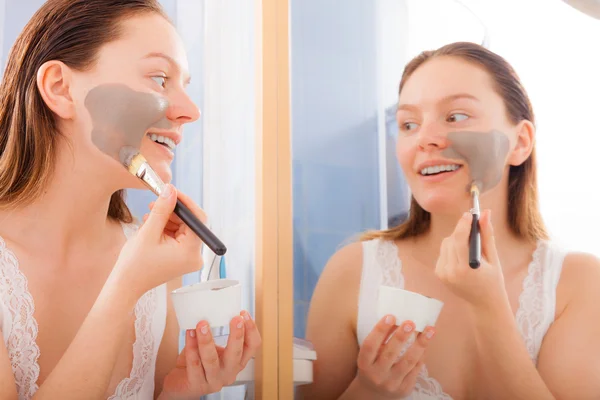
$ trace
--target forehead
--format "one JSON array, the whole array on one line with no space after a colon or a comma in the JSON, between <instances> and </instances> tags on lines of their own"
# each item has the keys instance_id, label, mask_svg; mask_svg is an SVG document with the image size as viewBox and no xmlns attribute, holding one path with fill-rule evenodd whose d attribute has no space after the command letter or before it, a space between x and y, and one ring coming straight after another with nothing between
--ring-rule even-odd
<instances>
[{"instance_id":1,"label":"forehead","mask_svg":"<svg viewBox=\"0 0 600 400\"><path fill-rule=\"evenodd\" d=\"M160 15L156 13L147 13L141 15L130 17L120 22L122 31L121 37L116 41L107 44L101 51L100 55L117 56L121 58L125 56L130 59L140 59L145 57L151 53L162 53L173 59L185 72L188 68L188 62L184 46L180 37L175 28L170 22Z\"/></svg>"},{"instance_id":2,"label":"forehead","mask_svg":"<svg viewBox=\"0 0 600 400\"><path fill-rule=\"evenodd\" d=\"M459 94L467 94L475 97L484 102L500 99L494 90L492 78L484 68L475 64L456 57L440 56L429 60L416 69L406 82L400 95L400 103L423 105L436 102L442 99Z\"/></svg>"}]
</instances>

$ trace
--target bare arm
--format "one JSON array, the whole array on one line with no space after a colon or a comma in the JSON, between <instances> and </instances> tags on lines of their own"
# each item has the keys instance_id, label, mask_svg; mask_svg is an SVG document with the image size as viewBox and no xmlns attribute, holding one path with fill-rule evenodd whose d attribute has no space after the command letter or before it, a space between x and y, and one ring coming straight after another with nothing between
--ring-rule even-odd
<instances>
[{"instance_id":1,"label":"bare arm","mask_svg":"<svg viewBox=\"0 0 600 400\"><path fill-rule=\"evenodd\" d=\"M120 290L115 278L111 275L69 347L56 366L33 397L35 399L99 399L105 397L106 388L109 384L116 359L121 349L122 341L131 326L131 315L138 297L125 290Z\"/></svg>"},{"instance_id":2,"label":"bare arm","mask_svg":"<svg viewBox=\"0 0 600 400\"><path fill-rule=\"evenodd\" d=\"M306 337L315 347L317 358L313 365L314 371L314 379L312 384L300 387L299 391L305 399L317 400L324 399L337 399L344 393L354 380L357 370L357 358L359 351L355 330L358 305L358 294L360 282L362 263L362 250L361 243L354 243L342 249L332 256L325 268L316 286L311 302L308 316Z\"/></svg>"},{"instance_id":3,"label":"bare arm","mask_svg":"<svg viewBox=\"0 0 600 400\"><path fill-rule=\"evenodd\" d=\"M554 322L545 337L540 353L537 370L531 361L519 333L512 313L505 310L477 315L476 339L480 356L485 367L486 379L489 384L494 386L493 392L502 394L502 398L521 399L571 399L575 400L596 399L600 397L600 361L597 356L600 352L600 310L597 306L600 302L600 263L591 257L582 255L568 256L565 260L563 277L559 286L559 293L567 296L568 302L562 313Z\"/></svg>"},{"instance_id":4,"label":"bare arm","mask_svg":"<svg viewBox=\"0 0 600 400\"><path fill-rule=\"evenodd\" d=\"M2 339L2 333L0 330L0 399L7 400L17 400L18 396L16 386L10 361L8 357L8 352L3 340ZM0 316L1 319L1 313Z\"/></svg>"},{"instance_id":5,"label":"bare arm","mask_svg":"<svg viewBox=\"0 0 600 400\"><path fill-rule=\"evenodd\" d=\"M535 399L544 400L554 400L552 394L536 369L523 342L507 299L504 305L492 311L488 310L483 310L476 312L475 323L475 338L482 369L489 392L497 395L498 400L506 398L517 400Z\"/></svg>"},{"instance_id":6,"label":"bare arm","mask_svg":"<svg viewBox=\"0 0 600 400\"><path fill-rule=\"evenodd\" d=\"M567 300L564 310L550 328L544 339L539 355L538 370L557 400L572 399L583 400L600 398L600 260L592 256L584 254L572 254L565 257L562 276L557 295Z\"/></svg>"},{"instance_id":7,"label":"bare arm","mask_svg":"<svg viewBox=\"0 0 600 400\"><path fill-rule=\"evenodd\" d=\"M167 283L167 312L165 329L159 350L157 356L155 375L155 393L154 397L157 398L162 391L165 376L175 367L179 351L179 339L180 331L178 322L174 310L170 293L182 286L182 278L177 278Z\"/></svg>"}]
</instances>

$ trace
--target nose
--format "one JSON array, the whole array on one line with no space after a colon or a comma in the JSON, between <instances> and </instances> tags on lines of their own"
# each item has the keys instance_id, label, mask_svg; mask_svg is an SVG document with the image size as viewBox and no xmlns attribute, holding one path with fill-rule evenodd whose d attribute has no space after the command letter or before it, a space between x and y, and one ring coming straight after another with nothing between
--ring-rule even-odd
<instances>
[{"instance_id":1,"label":"nose","mask_svg":"<svg viewBox=\"0 0 600 400\"><path fill-rule=\"evenodd\" d=\"M172 121L182 124L193 122L199 119L200 115L200 111L198 108L185 91L181 90L169 97L169 108L167 111L167 118Z\"/></svg>"},{"instance_id":2,"label":"nose","mask_svg":"<svg viewBox=\"0 0 600 400\"><path fill-rule=\"evenodd\" d=\"M447 132L443 128L436 124L423 124L420 128L418 134L418 144L421 149L426 151L435 150L439 150L448 147L449 143L447 136Z\"/></svg>"}]
</instances>

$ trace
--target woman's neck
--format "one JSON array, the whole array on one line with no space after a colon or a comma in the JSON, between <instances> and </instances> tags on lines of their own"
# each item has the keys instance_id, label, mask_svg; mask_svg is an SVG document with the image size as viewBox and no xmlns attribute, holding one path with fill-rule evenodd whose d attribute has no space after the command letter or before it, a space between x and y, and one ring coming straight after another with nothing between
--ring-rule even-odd
<instances>
[{"instance_id":1,"label":"woman's neck","mask_svg":"<svg viewBox=\"0 0 600 400\"><path fill-rule=\"evenodd\" d=\"M98 246L103 247L110 238L109 228L115 224L107 218L111 195L119 189L104 175L91 169L88 163L82 162L69 150L59 149L57 158L52 176L41 196L33 202L21 208L0 212L1 224L4 228L1 233L9 236L11 240L35 249L39 252L62 259L74 249L87 249L92 251Z\"/></svg>"},{"instance_id":2,"label":"woman's neck","mask_svg":"<svg viewBox=\"0 0 600 400\"><path fill-rule=\"evenodd\" d=\"M512 230L508 222L508 207L506 202L497 201L486 199L482 199L481 210L487 209L491 210L492 223L496 247L500 258L500 261L505 271L521 267L523 258L527 258L531 256L532 248L532 244L517 236ZM427 233L415 239L414 244L415 251L414 256L423 264L435 266L439 255L439 250L444 239L452 235L460 218L462 213L454 214L431 214L431 218L430 227Z\"/></svg>"}]
</instances>

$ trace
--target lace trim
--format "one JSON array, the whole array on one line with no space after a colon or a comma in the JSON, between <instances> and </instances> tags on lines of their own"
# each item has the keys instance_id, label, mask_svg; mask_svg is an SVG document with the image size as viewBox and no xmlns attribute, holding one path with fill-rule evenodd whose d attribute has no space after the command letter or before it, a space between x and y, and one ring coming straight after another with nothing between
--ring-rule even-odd
<instances>
[{"instance_id":1,"label":"lace trim","mask_svg":"<svg viewBox=\"0 0 600 400\"><path fill-rule=\"evenodd\" d=\"M382 272L383 278L382 284L388 286L397 287L403 289L405 284L404 277L402 271L402 266L401 261L398 255L398 249L394 242L385 240L380 240L376 246L376 253L375 255L377 264L379 265Z\"/></svg>"},{"instance_id":2,"label":"lace trim","mask_svg":"<svg viewBox=\"0 0 600 400\"><path fill-rule=\"evenodd\" d=\"M537 357L544 333L540 328L544 317L543 308L544 304L543 269L542 257L544 246L540 240L535 250L528 268L527 274L523 282L523 290L519 297L519 307L516 314L516 321L529 353L533 361L537 364ZM402 272L402 266L395 243L381 240L377 246L376 261L382 271L383 279L382 284L397 287L403 289L406 284ZM453 400L450 396L444 392L439 382L434 378L430 377L425 364L418 378L413 394L409 397L416 400L424 397L432 399L447 400ZM410 347L410 341L405 348Z\"/></svg>"},{"instance_id":3,"label":"lace trim","mask_svg":"<svg viewBox=\"0 0 600 400\"><path fill-rule=\"evenodd\" d=\"M133 356L132 369L129 377L122 380L117 387L114 394L108 400L124 399L133 396L139 392L144 382L153 363L154 351L154 337L152 333L152 317L156 308L156 289L152 289L141 297L135 307L135 331L136 339L133 346Z\"/></svg>"},{"instance_id":4,"label":"lace trim","mask_svg":"<svg viewBox=\"0 0 600 400\"><path fill-rule=\"evenodd\" d=\"M515 317L518 328L524 341L528 352L535 365L537 365L537 359L543 337L545 333L542 328L542 324L544 319L544 289L543 282L544 272L542 259L543 250L545 247L540 240L533 254L531 263L529 264L527 274L523 281L523 289L519 297L519 306Z\"/></svg>"},{"instance_id":5,"label":"lace trim","mask_svg":"<svg viewBox=\"0 0 600 400\"><path fill-rule=\"evenodd\" d=\"M135 341L133 347L133 355L132 368L129 377L123 379L118 385L113 395L107 400L118 400L132 397L139 393L144 382L153 363L154 351L155 344L152 332L152 317L155 311L157 303L156 288L145 293L138 301L135 308ZM138 226L134 224L128 224L122 223L123 230L127 239L131 238L138 230Z\"/></svg>"},{"instance_id":6,"label":"lace trim","mask_svg":"<svg viewBox=\"0 0 600 400\"><path fill-rule=\"evenodd\" d=\"M127 239L129 239L137 232L139 227L136 225L132 223L129 224L125 223L121 223L122 228L125 235Z\"/></svg>"},{"instance_id":7,"label":"lace trim","mask_svg":"<svg viewBox=\"0 0 600 400\"><path fill-rule=\"evenodd\" d=\"M444 392L439 382L435 379L429 376L427 367L424 365L417 379L417 383L415 387L415 392L418 393L419 397L426 396L433 399L440 400L453 400L450 396Z\"/></svg>"},{"instance_id":8,"label":"lace trim","mask_svg":"<svg viewBox=\"0 0 600 400\"><path fill-rule=\"evenodd\" d=\"M37 383L40 371L38 361L40 354L40 350L36 342L38 331L38 325L34 315L35 306L33 298L28 290L27 278L20 270L17 257L6 245L5 241L0 236L0 293L2 302L11 315L12 319L12 326L2 328L10 330L7 340L6 345L20 399L30 399L38 389ZM114 400L131 397L139 392L154 361L154 337L152 333L152 317L156 308L156 289L152 289L143 295L136 304L134 329L136 338L133 348L133 358L130 376L122 380L118 385L113 396L108 399ZM137 226L130 224L122 224L125 235L129 239L137 230Z\"/></svg>"},{"instance_id":9,"label":"lace trim","mask_svg":"<svg viewBox=\"0 0 600 400\"><path fill-rule=\"evenodd\" d=\"M19 269L17 256L7 247L4 240L0 237L0 291L3 303L12 316L12 327L3 327L10 330L6 345L17 387L19 398L31 398L38 388L37 383L40 371L37 361L40 355L40 351L35 341L38 334L38 325L33 316L35 310L33 299L28 290L27 279Z\"/></svg>"},{"instance_id":10,"label":"lace trim","mask_svg":"<svg viewBox=\"0 0 600 400\"><path fill-rule=\"evenodd\" d=\"M394 242L390 241L380 240L377 246L376 255L376 261L382 271L383 279L382 284L399 288L404 289L405 285L405 280L402 271L402 264L398 254L398 249ZM417 380L411 399L418 399L423 397L442 400L453 400L450 396L443 392L442 388L437 380L429 376L426 366L424 365ZM414 343L414 336L406 345L401 354Z\"/></svg>"}]
</instances>

